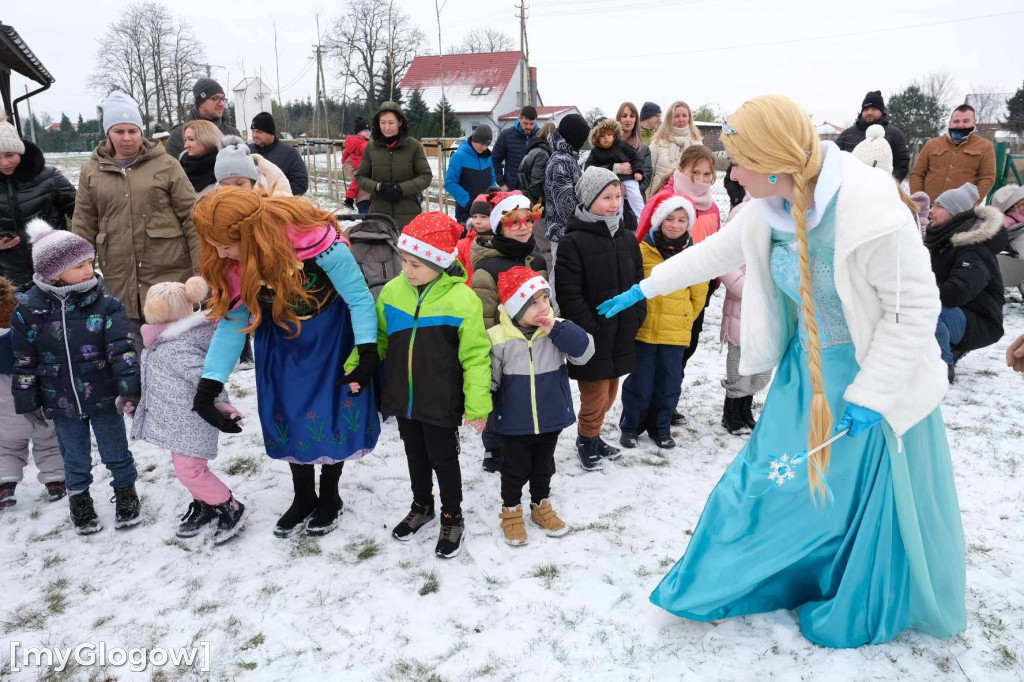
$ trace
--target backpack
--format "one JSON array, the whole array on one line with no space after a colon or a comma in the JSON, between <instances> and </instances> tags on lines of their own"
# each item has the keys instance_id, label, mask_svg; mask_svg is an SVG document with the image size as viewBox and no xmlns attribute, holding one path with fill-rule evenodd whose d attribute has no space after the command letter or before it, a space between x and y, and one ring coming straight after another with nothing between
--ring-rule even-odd
<instances>
[{"instance_id":1,"label":"backpack","mask_svg":"<svg viewBox=\"0 0 1024 682\"><path fill-rule=\"evenodd\" d=\"M382 287L401 271L401 259L397 244L399 231L395 222L390 216L379 214L337 214L338 221L361 221L347 229L346 233L350 243L350 249L355 260L359 264L372 296L376 300Z\"/></svg>"}]
</instances>

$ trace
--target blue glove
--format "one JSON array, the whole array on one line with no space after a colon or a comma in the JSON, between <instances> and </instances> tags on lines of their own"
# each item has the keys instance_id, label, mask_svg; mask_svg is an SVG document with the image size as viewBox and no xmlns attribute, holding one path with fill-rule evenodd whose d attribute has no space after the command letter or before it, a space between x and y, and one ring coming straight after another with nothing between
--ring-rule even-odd
<instances>
[{"instance_id":1,"label":"blue glove","mask_svg":"<svg viewBox=\"0 0 1024 682\"><path fill-rule=\"evenodd\" d=\"M851 403L848 407L841 421L835 428L835 434L844 430L849 429L849 435L855 437L865 432L882 421L883 416L876 411Z\"/></svg>"},{"instance_id":2,"label":"blue glove","mask_svg":"<svg viewBox=\"0 0 1024 682\"><path fill-rule=\"evenodd\" d=\"M627 290L603 302L597 306L598 313L607 318L612 317L645 299L644 295L639 284L635 284Z\"/></svg>"}]
</instances>

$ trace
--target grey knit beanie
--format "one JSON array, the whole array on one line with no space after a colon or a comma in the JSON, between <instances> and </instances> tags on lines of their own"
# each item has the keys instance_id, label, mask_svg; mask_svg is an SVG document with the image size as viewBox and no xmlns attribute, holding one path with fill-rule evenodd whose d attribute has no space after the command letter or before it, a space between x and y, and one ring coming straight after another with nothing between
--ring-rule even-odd
<instances>
[{"instance_id":1,"label":"grey knit beanie","mask_svg":"<svg viewBox=\"0 0 1024 682\"><path fill-rule=\"evenodd\" d=\"M246 178L256 183L259 178L259 171L250 155L250 151L244 140L237 136L230 135L222 137L221 148L216 157L214 168L215 177L218 183L229 178Z\"/></svg>"},{"instance_id":2,"label":"grey knit beanie","mask_svg":"<svg viewBox=\"0 0 1024 682\"><path fill-rule=\"evenodd\" d=\"M118 124L125 123L132 124L142 130L144 126L138 105L134 99L122 92L115 91L110 93L102 105L104 134L107 134L110 128Z\"/></svg>"},{"instance_id":3,"label":"grey knit beanie","mask_svg":"<svg viewBox=\"0 0 1024 682\"><path fill-rule=\"evenodd\" d=\"M25 146L16 128L10 123L6 121L6 117L0 112L0 153L6 153L11 152L21 154L25 154Z\"/></svg>"},{"instance_id":4,"label":"grey knit beanie","mask_svg":"<svg viewBox=\"0 0 1024 682\"><path fill-rule=\"evenodd\" d=\"M971 183L966 183L959 188L947 190L938 196L935 203L940 204L954 216L973 209L979 199L979 194L976 186Z\"/></svg>"},{"instance_id":5,"label":"grey knit beanie","mask_svg":"<svg viewBox=\"0 0 1024 682\"><path fill-rule=\"evenodd\" d=\"M67 230L55 230L43 220L37 218L30 221L26 227L26 232L31 242L34 271L46 282L56 281L63 272L84 261L95 258L95 249L87 240Z\"/></svg>"},{"instance_id":6,"label":"grey knit beanie","mask_svg":"<svg viewBox=\"0 0 1024 682\"><path fill-rule=\"evenodd\" d=\"M574 188L584 208L589 209L594 202L608 185L619 182L618 176L610 170L596 166L590 166L584 172Z\"/></svg>"}]
</instances>

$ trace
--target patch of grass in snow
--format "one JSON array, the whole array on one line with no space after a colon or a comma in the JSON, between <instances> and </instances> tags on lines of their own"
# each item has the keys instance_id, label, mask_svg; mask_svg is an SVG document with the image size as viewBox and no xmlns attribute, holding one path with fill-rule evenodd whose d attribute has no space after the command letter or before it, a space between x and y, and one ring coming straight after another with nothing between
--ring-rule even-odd
<instances>
[{"instance_id":1,"label":"patch of grass in snow","mask_svg":"<svg viewBox=\"0 0 1024 682\"><path fill-rule=\"evenodd\" d=\"M33 508L29 514L29 518L32 520L36 520L40 517L42 512L42 508L37 506L37 507ZM0 679L2 679L2 672L0 672Z\"/></svg>"},{"instance_id":2,"label":"patch of grass in snow","mask_svg":"<svg viewBox=\"0 0 1024 682\"><path fill-rule=\"evenodd\" d=\"M194 607L193 611L196 615L201 616L216 612L221 606L215 602L202 602Z\"/></svg>"},{"instance_id":3,"label":"patch of grass in snow","mask_svg":"<svg viewBox=\"0 0 1024 682\"><path fill-rule=\"evenodd\" d=\"M245 651L260 647L265 641L265 635L261 632L255 635L245 642L240 648L240 650Z\"/></svg>"},{"instance_id":4,"label":"patch of grass in snow","mask_svg":"<svg viewBox=\"0 0 1024 682\"><path fill-rule=\"evenodd\" d=\"M639 578L643 579L652 575L652 571L645 566L640 566L634 570L634 574Z\"/></svg>"},{"instance_id":5,"label":"patch of grass in snow","mask_svg":"<svg viewBox=\"0 0 1024 682\"><path fill-rule=\"evenodd\" d=\"M93 629L101 627L112 620L114 616L102 616L95 619L92 625Z\"/></svg>"},{"instance_id":6,"label":"patch of grass in snow","mask_svg":"<svg viewBox=\"0 0 1024 682\"><path fill-rule=\"evenodd\" d=\"M243 475L256 475L261 469L262 460L264 459L262 455L252 455L250 456L237 456L230 459L225 470L227 474L234 476Z\"/></svg>"},{"instance_id":7,"label":"patch of grass in snow","mask_svg":"<svg viewBox=\"0 0 1024 682\"><path fill-rule=\"evenodd\" d=\"M444 682L443 678L435 672L437 665L415 659L408 659L400 658L387 667L383 674L375 676L375 679L382 681L435 682Z\"/></svg>"},{"instance_id":8,"label":"patch of grass in snow","mask_svg":"<svg viewBox=\"0 0 1024 682\"><path fill-rule=\"evenodd\" d=\"M532 577L542 579L546 588L550 588L555 580L560 576L560 570L558 566L554 564L543 564L535 567L532 573Z\"/></svg>"},{"instance_id":9,"label":"patch of grass in snow","mask_svg":"<svg viewBox=\"0 0 1024 682\"><path fill-rule=\"evenodd\" d=\"M501 577L486 573L482 573L482 578L487 586L490 588L499 588L506 585L508 582Z\"/></svg>"},{"instance_id":10,"label":"patch of grass in snow","mask_svg":"<svg viewBox=\"0 0 1024 682\"><path fill-rule=\"evenodd\" d=\"M487 662L482 666L468 673L469 679L483 678L492 676L509 666L503 659L497 657L492 653L490 653Z\"/></svg>"},{"instance_id":11,"label":"patch of grass in snow","mask_svg":"<svg viewBox=\"0 0 1024 682\"><path fill-rule=\"evenodd\" d=\"M235 397L240 399L248 397L253 393L248 387L238 386L233 388L232 392Z\"/></svg>"},{"instance_id":12,"label":"patch of grass in snow","mask_svg":"<svg viewBox=\"0 0 1024 682\"><path fill-rule=\"evenodd\" d=\"M192 550L188 545L188 544L181 539L176 537L164 539L164 545L171 547L176 547L186 552L191 552Z\"/></svg>"},{"instance_id":13,"label":"patch of grass in snow","mask_svg":"<svg viewBox=\"0 0 1024 682\"><path fill-rule=\"evenodd\" d=\"M68 586L68 581L62 577L52 581L45 586L43 599L46 604L48 611L53 614L63 614L66 609L67 601L65 591Z\"/></svg>"},{"instance_id":14,"label":"patch of grass in snow","mask_svg":"<svg viewBox=\"0 0 1024 682\"><path fill-rule=\"evenodd\" d=\"M29 537L29 542L42 542L47 540L54 539L60 535L63 526L59 526L46 533L41 535L36 535L34 534Z\"/></svg>"},{"instance_id":15,"label":"patch of grass in snow","mask_svg":"<svg viewBox=\"0 0 1024 682\"><path fill-rule=\"evenodd\" d=\"M42 568L45 570L53 567L65 562L66 560L63 556L56 554L50 554L43 558Z\"/></svg>"},{"instance_id":16,"label":"patch of grass in snow","mask_svg":"<svg viewBox=\"0 0 1024 682\"><path fill-rule=\"evenodd\" d=\"M421 572L420 576L424 578L424 584L419 588L418 593L420 596L424 596L435 593L439 591L439 581L435 571L432 570L428 572Z\"/></svg>"},{"instance_id":17,"label":"patch of grass in snow","mask_svg":"<svg viewBox=\"0 0 1024 682\"><path fill-rule=\"evenodd\" d=\"M986 553L986 554L992 551L992 548L985 545L976 543L973 543L968 546L968 550L972 552Z\"/></svg>"},{"instance_id":18,"label":"patch of grass in snow","mask_svg":"<svg viewBox=\"0 0 1024 682\"><path fill-rule=\"evenodd\" d=\"M663 569L668 567L676 563L677 559L676 557L666 556L659 560L658 564L659 568Z\"/></svg>"},{"instance_id":19,"label":"patch of grass in snow","mask_svg":"<svg viewBox=\"0 0 1024 682\"><path fill-rule=\"evenodd\" d=\"M367 536L360 536L346 546L346 550L355 554L356 561L361 562L371 559L379 555L383 550L383 546L376 540Z\"/></svg>"},{"instance_id":20,"label":"patch of grass in snow","mask_svg":"<svg viewBox=\"0 0 1024 682\"><path fill-rule=\"evenodd\" d=\"M251 671L256 669L258 665L255 661L239 661L236 665L243 670Z\"/></svg>"},{"instance_id":21,"label":"patch of grass in snow","mask_svg":"<svg viewBox=\"0 0 1024 682\"><path fill-rule=\"evenodd\" d=\"M264 586L259 590L260 595L265 597L269 597L281 591L281 586L275 583L271 583Z\"/></svg>"},{"instance_id":22,"label":"patch of grass in snow","mask_svg":"<svg viewBox=\"0 0 1024 682\"><path fill-rule=\"evenodd\" d=\"M92 594L97 590L92 584L87 581L83 581L78 585L78 590L84 595Z\"/></svg>"},{"instance_id":23,"label":"patch of grass in snow","mask_svg":"<svg viewBox=\"0 0 1024 682\"><path fill-rule=\"evenodd\" d=\"M300 534L294 544L292 550L292 556L297 557L317 556L322 555L322 549L316 539L308 535Z\"/></svg>"},{"instance_id":24,"label":"patch of grass in snow","mask_svg":"<svg viewBox=\"0 0 1024 682\"><path fill-rule=\"evenodd\" d=\"M75 679L82 668L72 656L60 671L49 668L38 678L39 682L62 682ZM117 680L116 677L94 672L88 678L89 682L107 682L107 680Z\"/></svg>"},{"instance_id":25,"label":"patch of grass in snow","mask_svg":"<svg viewBox=\"0 0 1024 682\"><path fill-rule=\"evenodd\" d=\"M46 613L39 609L31 608L26 605L23 605L14 610L3 623L5 632L9 633L22 630L37 630L41 629L45 626L47 619Z\"/></svg>"}]
</instances>

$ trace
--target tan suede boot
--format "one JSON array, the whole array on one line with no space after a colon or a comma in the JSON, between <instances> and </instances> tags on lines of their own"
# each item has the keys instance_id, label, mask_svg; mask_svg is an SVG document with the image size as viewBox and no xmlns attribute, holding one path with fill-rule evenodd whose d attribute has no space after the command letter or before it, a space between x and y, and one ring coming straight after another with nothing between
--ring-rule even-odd
<instances>
[{"instance_id":1,"label":"tan suede boot","mask_svg":"<svg viewBox=\"0 0 1024 682\"><path fill-rule=\"evenodd\" d=\"M531 520L534 524L543 529L549 537L556 537L561 536L568 532L569 528L559 517L548 499L544 499L539 505L531 503Z\"/></svg>"},{"instance_id":2,"label":"tan suede boot","mask_svg":"<svg viewBox=\"0 0 1024 682\"><path fill-rule=\"evenodd\" d=\"M515 546L520 546L528 543L528 537L525 528L525 521L522 506L518 505L513 510L503 506L499 516L501 520L501 528L503 532L505 542L510 545Z\"/></svg>"}]
</instances>

